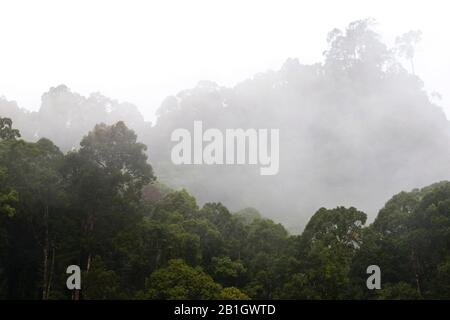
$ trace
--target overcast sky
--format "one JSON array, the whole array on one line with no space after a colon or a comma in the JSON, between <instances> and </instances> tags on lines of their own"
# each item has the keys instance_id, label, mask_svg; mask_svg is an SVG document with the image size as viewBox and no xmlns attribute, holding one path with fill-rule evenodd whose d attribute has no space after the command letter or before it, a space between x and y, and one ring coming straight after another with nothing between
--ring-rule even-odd
<instances>
[{"instance_id":1,"label":"overcast sky","mask_svg":"<svg viewBox=\"0 0 450 320\"><path fill-rule=\"evenodd\" d=\"M288 57L297 57L303 63L313 63L322 60L322 53L326 48L326 34L334 27L344 28L350 21L371 17L378 21L378 30L390 45L396 36L412 29L420 29L424 35L416 57L416 72L425 82L427 89L441 93L444 97L441 103L450 119L450 49L448 32L450 28L448 1L404 1L398 0L356 1L281 1L212 0L150 1L42 0L36 1L0 0L0 94L26 108L34 110L39 108L41 94L51 87L62 83L85 95L97 90L110 97L136 104L148 120L154 120L154 112L166 96L194 86L200 80L212 80L221 85L232 86L258 72L279 68Z\"/></svg>"}]
</instances>

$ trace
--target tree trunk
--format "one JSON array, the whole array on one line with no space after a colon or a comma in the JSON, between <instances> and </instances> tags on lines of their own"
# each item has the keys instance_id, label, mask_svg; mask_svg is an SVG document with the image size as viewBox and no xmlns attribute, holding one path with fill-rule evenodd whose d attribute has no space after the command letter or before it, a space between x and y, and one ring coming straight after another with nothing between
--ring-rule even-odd
<instances>
[{"instance_id":1,"label":"tree trunk","mask_svg":"<svg viewBox=\"0 0 450 320\"><path fill-rule=\"evenodd\" d=\"M72 296L72 300L80 300L80 290L76 289L74 290L73 291Z\"/></svg>"},{"instance_id":2,"label":"tree trunk","mask_svg":"<svg viewBox=\"0 0 450 320\"><path fill-rule=\"evenodd\" d=\"M51 261L50 272L48 278L48 283L46 291L46 300L48 300L50 295L51 287L53 278L55 261L55 247L53 243L52 244L52 252Z\"/></svg>"},{"instance_id":3,"label":"tree trunk","mask_svg":"<svg viewBox=\"0 0 450 320\"><path fill-rule=\"evenodd\" d=\"M410 60L411 66L412 74L415 75L415 68L413 59Z\"/></svg>"},{"instance_id":4,"label":"tree trunk","mask_svg":"<svg viewBox=\"0 0 450 320\"><path fill-rule=\"evenodd\" d=\"M93 232L95 223L95 217L94 213L90 213L88 216L87 221L87 231L86 233L87 237L92 237ZM92 252L90 246L90 241L88 244L87 252L86 271L86 275L88 274L91 267L92 261ZM89 299L89 298L86 293L83 293L83 299Z\"/></svg>"},{"instance_id":5,"label":"tree trunk","mask_svg":"<svg viewBox=\"0 0 450 320\"><path fill-rule=\"evenodd\" d=\"M419 269L419 262L414 250L412 252L413 268L415 277L417 292L419 296L421 299L423 298L421 290L420 280Z\"/></svg>"},{"instance_id":6,"label":"tree trunk","mask_svg":"<svg viewBox=\"0 0 450 320\"><path fill-rule=\"evenodd\" d=\"M92 213L88 216L87 227L87 236L90 237L92 236L94 228L94 214ZM88 248L87 262L86 267L86 272L89 272L91 264L92 258L91 248Z\"/></svg>"},{"instance_id":7,"label":"tree trunk","mask_svg":"<svg viewBox=\"0 0 450 320\"><path fill-rule=\"evenodd\" d=\"M45 206L44 213L44 214L45 236L43 248L43 273L42 294L42 300L46 300L48 296L47 288L48 290L48 264L49 244L48 223L48 206Z\"/></svg>"}]
</instances>

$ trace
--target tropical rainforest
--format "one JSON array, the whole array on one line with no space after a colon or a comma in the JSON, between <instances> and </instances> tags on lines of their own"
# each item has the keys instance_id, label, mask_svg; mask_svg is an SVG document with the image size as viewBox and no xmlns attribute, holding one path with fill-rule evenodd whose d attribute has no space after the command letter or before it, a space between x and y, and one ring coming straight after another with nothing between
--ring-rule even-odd
<instances>
[{"instance_id":1,"label":"tropical rainforest","mask_svg":"<svg viewBox=\"0 0 450 320\"><path fill-rule=\"evenodd\" d=\"M435 94L429 94L413 68L404 67L402 59L413 65L415 32L398 38L395 47L384 45L368 19L351 23L344 31L336 29L329 33L323 62L307 66L290 57L280 70L261 73L230 88L204 81L162 101L156 124L146 122L136 106L94 93L86 98L63 85L52 88L42 96L42 106L33 113L4 98L0 98L0 299L450 299L450 125ZM216 128L276 128L280 130L280 170L277 176L260 176L257 168L250 166L177 166L170 162L170 133L177 128L190 128L194 120L202 120L206 126ZM68 265L79 265L82 271L82 289L71 291L66 287ZM367 290L367 268L375 264L381 269L381 290Z\"/></svg>"}]
</instances>

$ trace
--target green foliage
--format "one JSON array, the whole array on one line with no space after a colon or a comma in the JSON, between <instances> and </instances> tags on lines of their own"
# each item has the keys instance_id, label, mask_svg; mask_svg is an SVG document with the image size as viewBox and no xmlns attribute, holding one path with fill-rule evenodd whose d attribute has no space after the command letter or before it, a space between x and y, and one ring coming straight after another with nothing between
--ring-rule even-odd
<instances>
[{"instance_id":1,"label":"green foliage","mask_svg":"<svg viewBox=\"0 0 450 320\"><path fill-rule=\"evenodd\" d=\"M385 195L392 194L406 185L417 185L446 175L449 169L448 122L441 110L429 100L419 78L414 75L414 46L420 39L419 32L409 32L397 39L395 48L388 48L373 29L372 19L352 22L344 31L336 29L329 33L323 64L303 65L296 59L288 59L281 69L260 74L231 88L223 88L211 82L204 82L162 102L157 124L151 127L133 105L112 100L97 93L84 98L64 85L52 88L42 96L42 105L38 112L24 112L13 102L0 98L0 112L11 118L0 117L0 299L65 299L76 298L65 288L66 266L77 263L83 270L83 288L79 294L80 299L127 299L132 298L179 299L450 299L450 182L442 182L408 192L400 192L387 201L372 224L366 227L366 214L352 207L321 208L307 221L296 216L294 222L306 227L301 235L290 235L283 225L263 217L255 208L245 208L233 214L221 203L208 203L208 199L225 199L234 209L251 202L272 217L294 216L296 211L311 214L311 210L331 201L352 200L374 210L385 201ZM249 167L173 166L169 161L169 137L174 128L190 127L193 120L202 120L210 126L220 128L277 127L286 134L280 147L284 150L283 171L278 178L261 177ZM366 287L366 267L374 263L382 269L382 290L369 292ZM176 192L156 179L147 155L166 184L187 187ZM396 59L395 53L410 61L413 75L409 74ZM126 126L124 121L134 129L150 148L138 141L137 134ZM26 139L22 140L11 119ZM298 168L308 168L299 177Z\"/></svg>"},{"instance_id":2,"label":"green foliage","mask_svg":"<svg viewBox=\"0 0 450 320\"><path fill-rule=\"evenodd\" d=\"M110 125L123 121L139 135L140 140L148 146L147 154L160 180L175 189L182 187L195 195L199 203L221 201L234 209L249 205L255 206L268 217L283 223L291 231L297 233L303 229L312 213L318 208L326 204L356 203L373 217L389 196L403 189L424 185L441 177L446 177L450 169L449 134L448 122L442 109L430 97L421 79L407 71L397 54L413 63L414 46L421 38L416 30L399 37L392 48L383 42L372 19L354 21L344 28L331 31L326 39L324 58L316 63L307 64L290 57L278 69L260 73L231 87L224 87L209 81L202 81L196 86L166 98L161 105L155 123L146 122L136 106L129 103L121 103L97 93L85 96L73 91L65 85L53 87L43 94L40 109L35 112L27 112L15 103L0 97L0 115L10 117L26 141L35 141L43 137L49 138L64 152L77 148L84 135L98 123ZM261 177L254 166L176 166L170 160L171 145L170 136L175 128L191 128L194 120L202 120L206 128L279 128L281 133L282 169L276 177Z\"/></svg>"},{"instance_id":3,"label":"green foliage","mask_svg":"<svg viewBox=\"0 0 450 320\"><path fill-rule=\"evenodd\" d=\"M169 260L167 267L162 268L154 271L146 281L145 297L152 299L168 299L172 300L189 299L218 299L222 289L220 285L214 282L211 277L198 268L193 268L188 266L181 259Z\"/></svg>"},{"instance_id":4,"label":"green foliage","mask_svg":"<svg viewBox=\"0 0 450 320\"><path fill-rule=\"evenodd\" d=\"M175 191L157 183L144 153L145 146L137 142L136 135L121 122L111 126L99 125L83 139L80 149L64 154L47 138L33 143L12 139L0 140L0 298L10 299L211 299L450 299L450 182L443 181L424 188L397 194L388 201L371 225L365 226L366 214L352 207L320 208L311 218L301 235L290 235L282 225L263 217L254 209L248 208L233 214L222 203L206 203L200 207L195 198L185 190ZM76 295L67 290L65 269L73 263L82 267L82 290ZM366 267L373 264L379 265L382 271L382 290L369 292L366 287Z\"/></svg>"},{"instance_id":5,"label":"green foliage","mask_svg":"<svg viewBox=\"0 0 450 320\"><path fill-rule=\"evenodd\" d=\"M361 236L362 228L365 223L367 218L366 214L353 208L339 207L335 209L329 210L322 208L317 211L310 220L306 227L302 236L305 242L313 245L317 241L323 242L324 245L331 246L340 246L352 250L360 246L361 242Z\"/></svg>"},{"instance_id":6,"label":"green foliage","mask_svg":"<svg viewBox=\"0 0 450 320\"><path fill-rule=\"evenodd\" d=\"M103 300L106 299L115 299L124 298L123 294L120 289L120 280L115 272L106 268L100 256L95 256L92 261L92 265L89 271L84 273L84 277L82 278L83 288L84 295L85 299Z\"/></svg>"},{"instance_id":7,"label":"green foliage","mask_svg":"<svg viewBox=\"0 0 450 320\"><path fill-rule=\"evenodd\" d=\"M9 118L4 118L0 117L0 140L15 140L16 138L20 138L21 134L20 136L19 130L15 129L12 128L12 120Z\"/></svg>"},{"instance_id":8,"label":"green foliage","mask_svg":"<svg viewBox=\"0 0 450 320\"><path fill-rule=\"evenodd\" d=\"M220 283L226 285L231 285L237 283L237 280L245 274L246 270L242 262L238 261L233 261L227 256L223 256L219 257L213 257L211 263L212 274L215 279Z\"/></svg>"},{"instance_id":9,"label":"green foliage","mask_svg":"<svg viewBox=\"0 0 450 320\"><path fill-rule=\"evenodd\" d=\"M397 300L402 299L412 300L416 300L420 298L420 297L416 289L411 285L404 282L401 282L393 284L388 284L377 293L378 299Z\"/></svg>"},{"instance_id":10,"label":"green foliage","mask_svg":"<svg viewBox=\"0 0 450 320\"><path fill-rule=\"evenodd\" d=\"M367 216L354 208L339 207L334 209L328 209L322 208L317 211L310 220L301 236L295 239L296 252L294 255L295 259L291 267L293 274L292 278L287 280L280 292L280 297L291 299L343 299L351 297L352 287L350 273L352 262L362 243L363 228Z\"/></svg>"},{"instance_id":11,"label":"green foliage","mask_svg":"<svg viewBox=\"0 0 450 320\"><path fill-rule=\"evenodd\" d=\"M220 293L218 298L221 300L250 300L250 298L245 294L241 292L238 288L234 287L226 287L228 288L223 288Z\"/></svg>"},{"instance_id":12,"label":"green foliage","mask_svg":"<svg viewBox=\"0 0 450 320\"><path fill-rule=\"evenodd\" d=\"M254 208L249 207L238 211L235 215L236 219L243 223L241 224L247 225L251 224L254 220L262 218L261 214Z\"/></svg>"},{"instance_id":13,"label":"green foliage","mask_svg":"<svg viewBox=\"0 0 450 320\"><path fill-rule=\"evenodd\" d=\"M18 195L16 191L9 188L5 188L5 181L7 176L7 172L5 168L0 167L0 215L11 217L14 215L15 211L14 205L18 200Z\"/></svg>"}]
</instances>

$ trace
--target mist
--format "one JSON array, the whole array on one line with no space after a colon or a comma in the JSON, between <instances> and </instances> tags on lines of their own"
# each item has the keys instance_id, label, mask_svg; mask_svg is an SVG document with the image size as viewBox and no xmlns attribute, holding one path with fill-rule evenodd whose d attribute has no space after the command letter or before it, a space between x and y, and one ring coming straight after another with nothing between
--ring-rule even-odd
<instances>
[{"instance_id":1,"label":"mist","mask_svg":"<svg viewBox=\"0 0 450 320\"><path fill-rule=\"evenodd\" d=\"M0 98L0 116L11 118L25 140L35 141L43 137L49 138L65 152L77 148L81 139L98 123L112 124L121 120L138 134L138 139L148 146L148 155L159 181L174 189L185 188L201 202L220 202L235 211L248 207L254 207L264 216L283 223L292 232L297 233L301 231L312 214L321 207L354 206L368 214L370 222L391 196L403 190L407 191L450 178L450 125L445 115L439 95L428 89L414 69L415 48L420 39L420 32L412 33L416 38L400 37L394 45L388 46L377 32L373 18L353 21L342 29L333 29L322 37L326 40L322 59L314 63L303 63L296 57L287 58L275 71L262 71L231 86L224 86L212 81L199 81L197 85L166 97L155 114L155 122L146 121L138 106L111 98L97 92L85 96L72 90L68 84L57 85L42 94L40 108L36 111L29 111L6 97ZM173 143L169 138L174 129L192 128L194 121L202 120L204 128L230 129L235 128L280 129L280 162L278 175L262 177L256 167L248 165L233 166L219 165L174 165L169 158Z\"/></svg>"}]
</instances>

